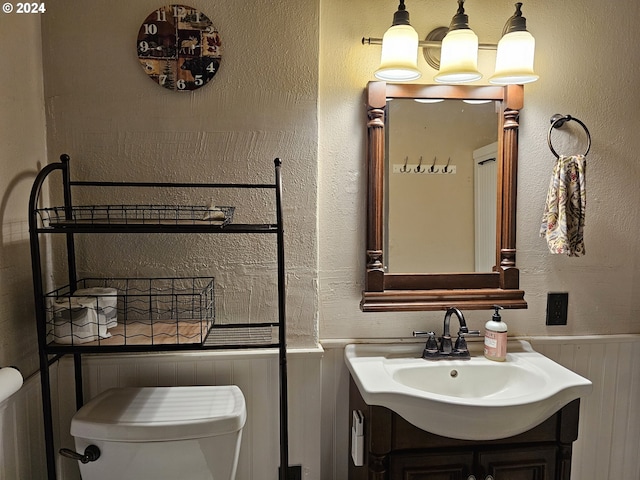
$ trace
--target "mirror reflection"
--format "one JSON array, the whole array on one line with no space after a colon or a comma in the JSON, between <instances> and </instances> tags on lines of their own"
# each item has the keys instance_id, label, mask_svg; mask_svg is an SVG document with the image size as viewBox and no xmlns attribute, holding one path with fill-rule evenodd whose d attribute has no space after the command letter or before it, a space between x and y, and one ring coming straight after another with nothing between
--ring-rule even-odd
<instances>
[{"instance_id":1,"label":"mirror reflection","mask_svg":"<svg viewBox=\"0 0 640 480\"><path fill-rule=\"evenodd\" d=\"M385 271L391 273L490 272L495 264L498 136L500 129L501 101L474 102L456 99L420 101L410 98L388 99L385 120L386 139L384 233Z\"/></svg>"}]
</instances>

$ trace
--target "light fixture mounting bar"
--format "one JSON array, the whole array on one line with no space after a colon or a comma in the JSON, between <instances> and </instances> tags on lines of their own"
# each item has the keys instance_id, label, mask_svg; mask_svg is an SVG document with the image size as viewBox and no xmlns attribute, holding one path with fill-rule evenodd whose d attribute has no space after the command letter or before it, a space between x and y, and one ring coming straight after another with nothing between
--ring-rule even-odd
<instances>
[{"instance_id":1,"label":"light fixture mounting bar","mask_svg":"<svg viewBox=\"0 0 640 480\"><path fill-rule=\"evenodd\" d=\"M418 46L422 48L440 48L443 42L439 41L432 41L422 40L418 42ZM362 37L362 45L382 45L382 38L370 37ZM479 43L478 48L482 50L497 50L497 43Z\"/></svg>"}]
</instances>

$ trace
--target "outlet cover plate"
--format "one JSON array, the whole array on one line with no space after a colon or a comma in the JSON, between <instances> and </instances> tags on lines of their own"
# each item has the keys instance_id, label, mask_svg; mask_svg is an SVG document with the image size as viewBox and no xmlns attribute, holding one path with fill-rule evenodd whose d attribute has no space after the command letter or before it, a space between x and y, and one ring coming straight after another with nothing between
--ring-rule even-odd
<instances>
[{"instance_id":1,"label":"outlet cover plate","mask_svg":"<svg viewBox=\"0 0 640 480\"><path fill-rule=\"evenodd\" d=\"M547 299L547 308L546 325L567 325L568 303L568 292L557 292L555 293L549 292Z\"/></svg>"}]
</instances>

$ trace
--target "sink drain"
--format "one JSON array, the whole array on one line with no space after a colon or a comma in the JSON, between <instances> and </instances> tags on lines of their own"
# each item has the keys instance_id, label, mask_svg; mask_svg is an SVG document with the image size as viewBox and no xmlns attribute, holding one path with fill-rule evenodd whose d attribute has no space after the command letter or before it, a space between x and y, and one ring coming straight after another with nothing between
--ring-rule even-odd
<instances>
[{"instance_id":1,"label":"sink drain","mask_svg":"<svg viewBox=\"0 0 640 480\"><path fill-rule=\"evenodd\" d=\"M450 375L452 378L456 378L458 375L458 371L454 369L455 370L451 370Z\"/></svg>"}]
</instances>

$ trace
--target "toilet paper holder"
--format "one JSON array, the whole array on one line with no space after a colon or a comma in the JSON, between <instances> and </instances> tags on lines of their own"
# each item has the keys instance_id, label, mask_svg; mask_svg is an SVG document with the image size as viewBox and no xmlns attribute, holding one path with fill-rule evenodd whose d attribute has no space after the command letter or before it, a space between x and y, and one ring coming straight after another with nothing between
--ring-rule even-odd
<instances>
[{"instance_id":1,"label":"toilet paper holder","mask_svg":"<svg viewBox=\"0 0 640 480\"><path fill-rule=\"evenodd\" d=\"M18 368L13 366L0 367L0 405L2 404L20 389L23 384L23 378Z\"/></svg>"}]
</instances>

